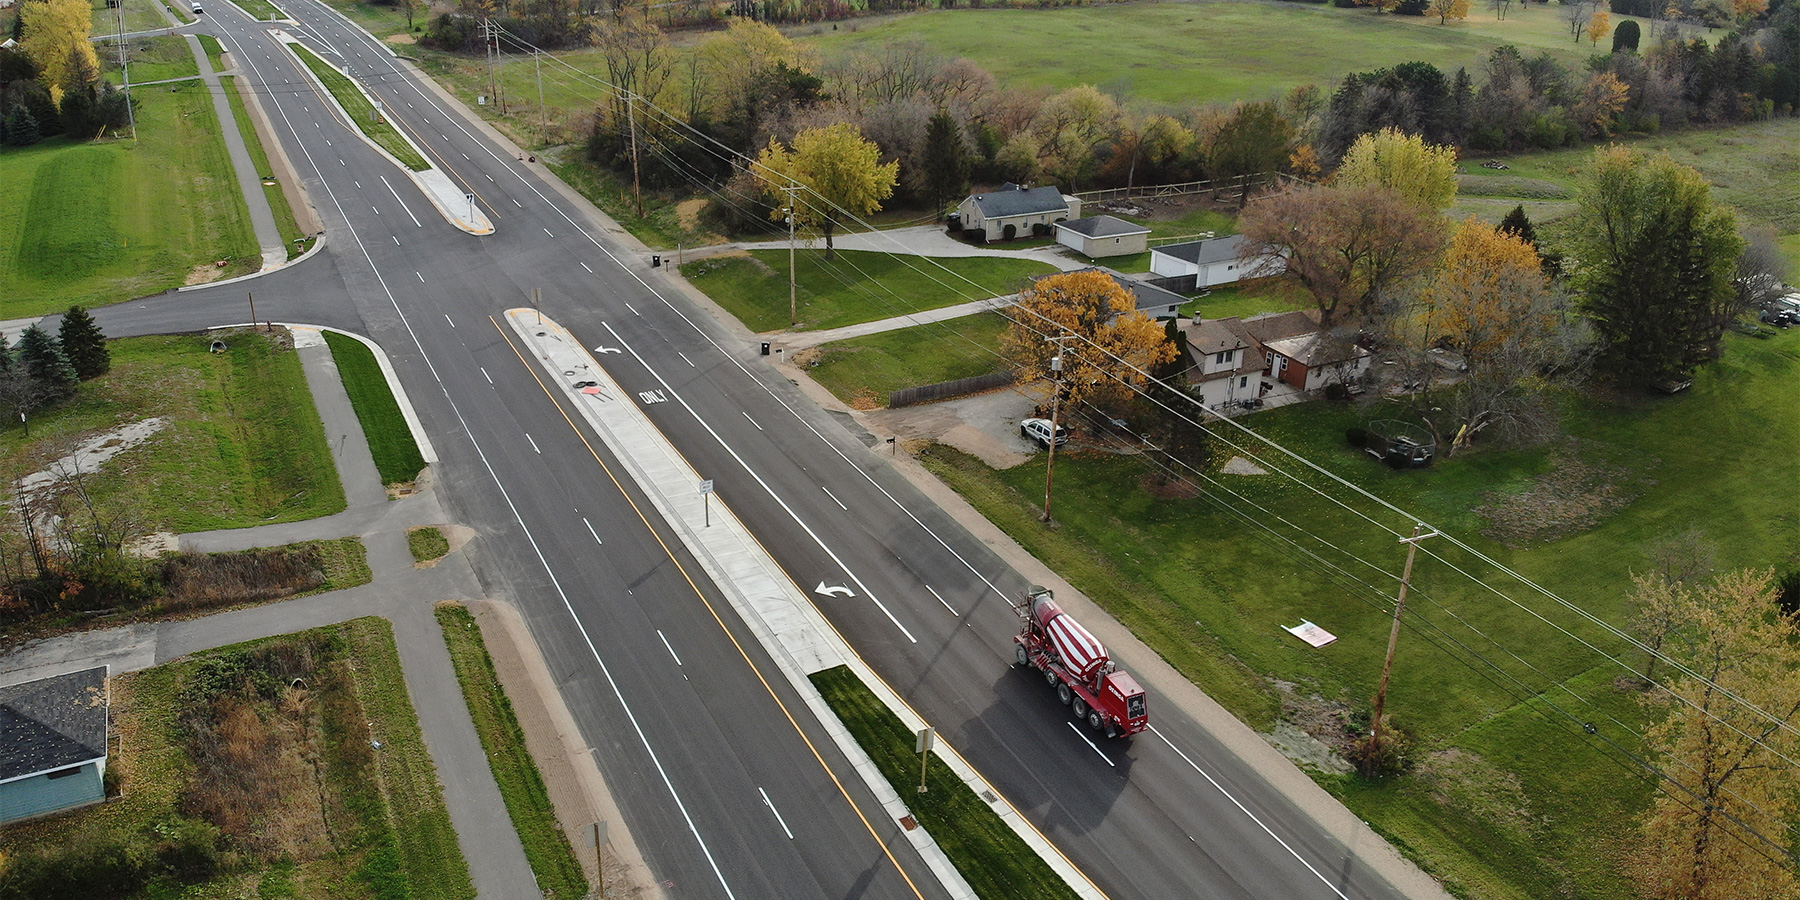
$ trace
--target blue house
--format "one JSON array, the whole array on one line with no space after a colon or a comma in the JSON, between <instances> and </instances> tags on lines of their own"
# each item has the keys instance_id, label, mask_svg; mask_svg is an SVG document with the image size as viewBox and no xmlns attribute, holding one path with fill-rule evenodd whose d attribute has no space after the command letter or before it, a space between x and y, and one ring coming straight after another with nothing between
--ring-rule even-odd
<instances>
[{"instance_id":1,"label":"blue house","mask_svg":"<svg viewBox=\"0 0 1800 900\"><path fill-rule=\"evenodd\" d=\"M107 667L103 666L0 688L0 825L103 801L108 724Z\"/></svg>"}]
</instances>

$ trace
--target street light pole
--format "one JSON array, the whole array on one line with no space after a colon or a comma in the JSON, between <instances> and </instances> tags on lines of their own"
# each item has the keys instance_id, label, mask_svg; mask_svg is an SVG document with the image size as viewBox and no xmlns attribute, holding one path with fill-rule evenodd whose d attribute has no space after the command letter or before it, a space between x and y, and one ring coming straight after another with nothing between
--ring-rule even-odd
<instances>
[{"instance_id":1,"label":"street light pole","mask_svg":"<svg viewBox=\"0 0 1800 900\"><path fill-rule=\"evenodd\" d=\"M1412 537L1402 538L1400 542L1408 545L1408 552L1402 575L1383 668L1373 706L1371 748L1379 748L1385 698L1395 654L1400 624L1418 545L1422 540L1436 536L1436 532L1424 533L1424 524L1415 522Z\"/></svg>"}]
</instances>

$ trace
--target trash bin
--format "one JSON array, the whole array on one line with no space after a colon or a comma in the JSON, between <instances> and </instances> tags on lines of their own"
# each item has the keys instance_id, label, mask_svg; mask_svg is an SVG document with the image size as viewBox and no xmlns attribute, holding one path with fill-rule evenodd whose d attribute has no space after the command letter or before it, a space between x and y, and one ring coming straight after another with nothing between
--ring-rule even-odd
<instances>
[{"instance_id":1,"label":"trash bin","mask_svg":"<svg viewBox=\"0 0 1800 900\"><path fill-rule=\"evenodd\" d=\"M652 267L655 268L660 267L661 263L661 258L659 254L653 254L652 259Z\"/></svg>"},{"instance_id":2,"label":"trash bin","mask_svg":"<svg viewBox=\"0 0 1800 900\"><path fill-rule=\"evenodd\" d=\"M765 356L770 355L771 347L771 343L767 341L763 341L760 346L761 346L760 355Z\"/></svg>"}]
</instances>

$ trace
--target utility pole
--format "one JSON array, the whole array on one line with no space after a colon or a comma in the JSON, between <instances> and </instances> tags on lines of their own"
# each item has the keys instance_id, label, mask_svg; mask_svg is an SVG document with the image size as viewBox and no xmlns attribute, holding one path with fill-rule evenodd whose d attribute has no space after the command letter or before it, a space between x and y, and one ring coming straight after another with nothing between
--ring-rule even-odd
<instances>
[{"instance_id":1,"label":"utility pole","mask_svg":"<svg viewBox=\"0 0 1800 900\"><path fill-rule=\"evenodd\" d=\"M786 220L788 225L790 258L789 263L790 285L790 325L797 325L796 251L795 240L796 210L795 194L800 189L799 185L791 184L782 188L788 199Z\"/></svg>"},{"instance_id":2,"label":"utility pole","mask_svg":"<svg viewBox=\"0 0 1800 900\"><path fill-rule=\"evenodd\" d=\"M1371 748L1379 748L1385 697L1393 664L1402 614L1418 545L1423 540L1437 536L1437 532L1423 533L1425 525L1416 522L1410 538L1403 538L1399 541L1409 546L1401 580L1383 668L1373 706Z\"/></svg>"},{"instance_id":3,"label":"utility pole","mask_svg":"<svg viewBox=\"0 0 1800 900\"><path fill-rule=\"evenodd\" d=\"M252 324L253 330L260 330L258 327L258 320L254 310L254 300L252 292L247 292L247 297L249 302L250 316L252 320Z\"/></svg>"},{"instance_id":4,"label":"utility pole","mask_svg":"<svg viewBox=\"0 0 1800 900\"><path fill-rule=\"evenodd\" d=\"M1069 339L1074 335L1064 335L1046 339L1057 345L1057 355L1053 356L1050 362L1053 384L1052 412L1047 463L1044 509L1040 520L1047 524L1051 522L1051 502L1054 460L1057 445L1060 398L1062 383L1062 341Z\"/></svg>"},{"instance_id":5,"label":"utility pole","mask_svg":"<svg viewBox=\"0 0 1800 900\"><path fill-rule=\"evenodd\" d=\"M540 104L540 128L547 135L548 128L547 115L543 92L541 72L541 51L534 47L533 52L534 64L536 71L537 88Z\"/></svg>"},{"instance_id":6,"label":"utility pole","mask_svg":"<svg viewBox=\"0 0 1800 900\"><path fill-rule=\"evenodd\" d=\"M123 40L123 26L122 22L123 0L117 0L114 5L117 25L115 44L118 51L121 70L121 77L132 138L135 143L137 137L135 127L135 116L130 97L130 86L128 64L128 55Z\"/></svg>"},{"instance_id":7,"label":"utility pole","mask_svg":"<svg viewBox=\"0 0 1800 900\"><path fill-rule=\"evenodd\" d=\"M636 203L637 218L642 219L644 215L639 168L639 161L637 135L635 124L635 95L627 91L625 95L627 103L633 171L634 194Z\"/></svg>"}]
</instances>

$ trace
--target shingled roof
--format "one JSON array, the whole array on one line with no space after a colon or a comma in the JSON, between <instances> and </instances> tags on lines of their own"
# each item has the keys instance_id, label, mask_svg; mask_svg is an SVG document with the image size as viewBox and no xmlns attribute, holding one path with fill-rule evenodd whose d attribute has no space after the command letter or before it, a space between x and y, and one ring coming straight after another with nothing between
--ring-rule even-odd
<instances>
[{"instance_id":1,"label":"shingled roof","mask_svg":"<svg viewBox=\"0 0 1800 900\"><path fill-rule=\"evenodd\" d=\"M983 218L989 219L1068 211L1068 206L1059 189L1053 185L1027 188L1008 182L992 192L972 195L972 199Z\"/></svg>"},{"instance_id":2,"label":"shingled roof","mask_svg":"<svg viewBox=\"0 0 1800 900\"><path fill-rule=\"evenodd\" d=\"M1056 228L1069 230L1091 238L1115 237L1150 233L1151 229L1108 215L1098 215L1056 223Z\"/></svg>"},{"instance_id":3,"label":"shingled roof","mask_svg":"<svg viewBox=\"0 0 1800 900\"><path fill-rule=\"evenodd\" d=\"M109 669L104 666L0 688L0 782L18 779L105 757L108 705L105 680Z\"/></svg>"}]
</instances>

